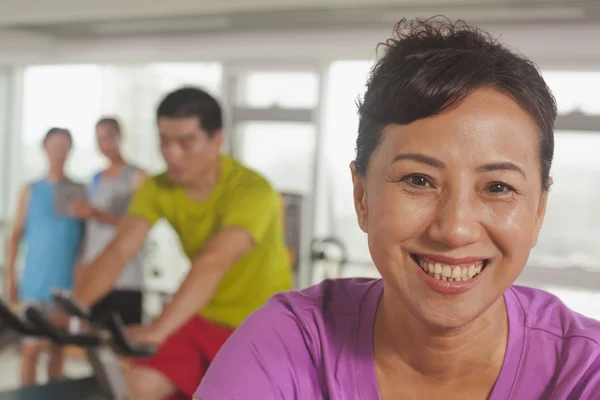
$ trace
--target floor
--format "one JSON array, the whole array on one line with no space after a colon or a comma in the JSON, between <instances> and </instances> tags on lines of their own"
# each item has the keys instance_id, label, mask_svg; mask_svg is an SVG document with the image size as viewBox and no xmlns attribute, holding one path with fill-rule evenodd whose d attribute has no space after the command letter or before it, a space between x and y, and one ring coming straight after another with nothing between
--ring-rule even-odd
<instances>
[{"instance_id":1,"label":"floor","mask_svg":"<svg viewBox=\"0 0 600 400\"><path fill-rule=\"evenodd\" d=\"M17 346L10 346L0 349L0 375L0 391L10 390L19 387L20 355ZM72 378L84 377L91 374L91 369L87 361L79 358L68 357L65 367L65 376ZM47 357L43 354L38 365L38 382L42 383L47 381L47 374L46 369Z\"/></svg>"}]
</instances>

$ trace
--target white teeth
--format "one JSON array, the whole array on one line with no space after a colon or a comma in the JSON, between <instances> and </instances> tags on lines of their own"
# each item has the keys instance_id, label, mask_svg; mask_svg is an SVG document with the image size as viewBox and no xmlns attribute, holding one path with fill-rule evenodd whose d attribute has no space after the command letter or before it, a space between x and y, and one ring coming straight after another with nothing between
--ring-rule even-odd
<instances>
[{"instance_id":1,"label":"white teeth","mask_svg":"<svg viewBox=\"0 0 600 400\"><path fill-rule=\"evenodd\" d=\"M452 278L454 278L456 280L460 280L462 274L461 267L455 267L452 271Z\"/></svg>"},{"instance_id":2,"label":"white teeth","mask_svg":"<svg viewBox=\"0 0 600 400\"><path fill-rule=\"evenodd\" d=\"M452 273L450 266L446 265L442 267L442 275L445 277L451 277Z\"/></svg>"},{"instance_id":3,"label":"white teeth","mask_svg":"<svg viewBox=\"0 0 600 400\"><path fill-rule=\"evenodd\" d=\"M483 264L478 262L470 265L461 267L457 266L453 267L449 265L445 265L440 263L434 263L424 260L420 260L419 263L420 267L429 275L435 279L452 282L457 281L466 281L471 279L481 272L483 268Z\"/></svg>"},{"instance_id":4,"label":"white teeth","mask_svg":"<svg viewBox=\"0 0 600 400\"><path fill-rule=\"evenodd\" d=\"M475 275L475 268L473 264L468 267L468 277L471 278Z\"/></svg>"}]
</instances>

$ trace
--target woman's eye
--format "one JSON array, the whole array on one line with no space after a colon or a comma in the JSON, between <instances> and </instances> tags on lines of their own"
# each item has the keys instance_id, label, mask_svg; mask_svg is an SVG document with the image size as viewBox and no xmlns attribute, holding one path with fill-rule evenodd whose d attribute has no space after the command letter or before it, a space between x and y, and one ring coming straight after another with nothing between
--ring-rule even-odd
<instances>
[{"instance_id":1,"label":"woman's eye","mask_svg":"<svg viewBox=\"0 0 600 400\"><path fill-rule=\"evenodd\" d=\"M493 183L488 186L488 190L490 193L499 194L510 192L515 190L510 186L502 183Z\"/></svg>"},{"instance_id":2,"label":"woman's eye","mask_svg":"<svg viewBox=\"0 0 600 400\"><path fill-rule=\"evenodd\" d=\"M402 179L406 182L413 186L424 187L432 186L430 181L427 177L420 175L412 175Z\"/></svg>"}]
</instances>

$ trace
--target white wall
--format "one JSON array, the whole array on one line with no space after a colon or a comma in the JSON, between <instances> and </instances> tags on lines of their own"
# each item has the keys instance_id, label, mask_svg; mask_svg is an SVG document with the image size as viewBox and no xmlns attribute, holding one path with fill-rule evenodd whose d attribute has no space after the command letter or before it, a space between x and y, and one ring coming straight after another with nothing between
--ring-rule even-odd
<instances>
[{"instance_id":1,"label":"white wall","mask_svg":"<svg viewBox=\"0 0 600 400\"><path fill-rule=\"evenodd\" d=\"M97 40L74 40L54 41L43 38L28 37L20 39L16 37L9 45L0 41L0 64L59 63L164 61L212 60L235 61L261 60L266 61L271 60L279 62L287 60L362 59L374 57L374 49L378 43L385 40L391 32L390 28L319 31L259 32L192 35L165 37L120 38ZM563 67L573 69L600 68L600 25L565 24L561 25L528 25L489 26L489 30L500 35L503 42L515 47L530 58L548 68Z\"/></svg>"},{"instance_id":2,"label":"white wall","mask_svg":"<svg viewBox=\"0 0 600 400\"><path fill-rule=\"evenodd\" d=\"M66 21L75 21L109 19L125 19L145 17L187 16L195 14L249 11L280 10L292 10L316 8L331 9L346 9L359 6L395 6L402 5L411 6L438 5L446 3L454 5L467 4L472 4L473 0L218 0L172 0L168 1L160 0L113 0L93 1L71 0L0 0L0 26L5 23L32 23ZM497 4L498 0L477 0L477 4Z\"/></svg>"}]
</instances>

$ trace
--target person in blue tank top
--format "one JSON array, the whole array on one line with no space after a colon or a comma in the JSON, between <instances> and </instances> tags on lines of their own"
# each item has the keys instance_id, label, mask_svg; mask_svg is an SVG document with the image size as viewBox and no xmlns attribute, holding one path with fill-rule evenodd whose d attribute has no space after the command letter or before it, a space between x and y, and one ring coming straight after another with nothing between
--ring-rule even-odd
<instances>
[{"instance_id":1,"label":"person in blue tank top","mask_svg":"<svg viewBox=\"0 0 600 400\"><path fill-rule=\"evenodd\" d=\"M72 146L72 137L68 129L52 128L44 137L43 146L48 158L49 170L48 175L25 186L21 192L15 221L10 234L6 265L7 294L10 302L19 302L22 309L29 305L34 304L46 311L51 311L51 295L53 290L60 289L70 290L73 284L75 267L78 261L84 229L84 225L81 219L61 214L57 211L56 190L57 184L74 183L65 175L64 167ZM35 383L37 360L42 348L41 343L34 338L23 338L22 347L21 384L26 385ZM64 356L62 347L53 344L50 348L50 358L48 366L48 376L51 381L62 378ZM17 285L16 262L21 242L26 246L24 269Z\"/></svg>"}]
</instances>

